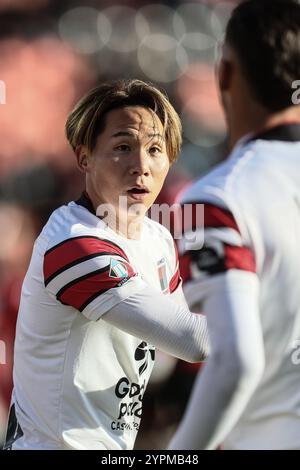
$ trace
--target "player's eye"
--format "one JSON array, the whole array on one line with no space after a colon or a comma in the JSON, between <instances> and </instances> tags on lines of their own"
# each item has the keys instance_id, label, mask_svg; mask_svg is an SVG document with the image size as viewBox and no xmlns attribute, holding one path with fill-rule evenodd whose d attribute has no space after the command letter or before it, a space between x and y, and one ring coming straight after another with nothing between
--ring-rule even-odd
<instances>
[{"instance_id":1,"label":"player's eye","mask_svg":"<svg viewBox=\"0 0 300 470\"><path fill-rule=\"evenodd\" d=\"M149 151L150 153L155 155L161 153L162 151L162 149L158 146L154 145L150 147Z\"/></svg>"},{"instance_id":2,"label":"player's eye","mask_svg":"<svg viewBox=\"0 0 300 470\"><path fill-rule=\"evenodd\" d=\"M131 150L130 146L127 144L120 144L116 146L115 149L122 152L127 152Z\"/></svg>"}]
</instances>

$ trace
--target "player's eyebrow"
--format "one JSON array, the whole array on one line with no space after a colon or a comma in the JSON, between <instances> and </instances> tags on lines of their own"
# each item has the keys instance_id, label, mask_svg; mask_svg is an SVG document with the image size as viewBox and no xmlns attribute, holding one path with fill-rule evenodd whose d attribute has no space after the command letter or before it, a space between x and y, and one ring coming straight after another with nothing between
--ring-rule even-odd
<instances>
[{"instance_id":1,"label":"player's eyebrow","mask_svg":"<svg viewBox=\"0 0 300 470\"><path fill-rule=\"evenodd\" d=\"M133 137L135 138L136 136L137 135L132 132L128 131L119 131L111 135L115 138L120 137L124 137L122 136L129 137ZM158 137L160 139L164 141L165 140L163 136L161 134L157 133L150 133L152 134L147 134L147 137L152 138Z\"/></svg>"}]
</instances>

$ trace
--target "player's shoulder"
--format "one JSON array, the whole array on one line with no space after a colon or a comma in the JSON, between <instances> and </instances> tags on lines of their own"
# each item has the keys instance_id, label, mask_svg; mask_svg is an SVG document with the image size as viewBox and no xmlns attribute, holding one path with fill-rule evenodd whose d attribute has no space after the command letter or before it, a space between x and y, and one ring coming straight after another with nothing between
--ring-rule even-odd
<instances>
[{"instance_id":1,"label":"player's shoulder","mask_svg":"<svg viewBox=\"0 0 300 470\"><path fill-rule=\"evenodd\" d=\"M176 258L176 251L174 239L170 231L167 227L156 221L146 216L144 220L143 231L143 238L147 245L152 247L156 252L160 252L166 257L171 259ZM167 224L169 220L170 222L170 217L165 217L165 221Z\"/></svg>"},{"instance_id":2,"label":"player's shoulder","mask_svg":"<svg viewBox=\"0 0 300 470\"><path fill-rule=\"evenodd\" d=\"M162 238L167 240L173 242L173 238L170 232L170 230L160 223L148 217L144 217L144 229L149 235L154 237L157 238Z\"/></svg>"},{"instance_id":3,"label":"player's shoulder","mask_svg":"<svg viewBox=\"0 0 300 470\"><path fill-rule=\"evenodd\" d=\"M56 209L50 216L39 237L47 243L47 250L70 239L82 238L111 239L110 232L105 224L93 214L83 207L72 201L71 202Z\"/></svg>"},{"instance_id":4,"label":"player's shoulder","mask_svg":"<svg viewBox=\"0 0 300 470\"><path fill-rule=\"evenodd\" d=\"M260 174L256 164L259 159L257 152L257 145L256 141L246 141L238 144L226 160L218 165L212 170L189 187L181 196L181 203L184 207L184 212L190 203L194 206L199 204L203 205L203 212L204 224L210 227L216 227L223 226L227 228L233 229L242 234L243 240L249 241L249 218L245 209L252 205L253 187L255 187L257 182L257 174ZM197 217L198 212L193 211Z\"/></svg>"},{"instance_id":5,"label":"player's shoulder","mask_svg":"<svg viewBox=\"0 0 300 470\"><path fill-rule=\"evenodd\" d=\"M229 197L228 190L226 190L226 182L229 177L230 173L227 162L225 162L215 167L214 169L191 184L180 196L180 203L183 205L199 203L208 204L213 204L225 208L229 205L228 202Z\"/></svg>"},{"instance_id":6,"label":"player's shoulder","mask_svg":"<svg viewBox=\"0 0 300 470\"><path fill-rule=\"evenodd\" d=\"M187 189L181 196L181 204L199 202L203 203L214 204L225 209L231 209L232 204L235 206L239 198L243 196L245 185L249 188L251 178L255 176L255 170L256 162L259 161L256 141L241 142L232 152L227 159L219 164L205 175L203 176L190 186Z\"/></svg>"}]
</instances>

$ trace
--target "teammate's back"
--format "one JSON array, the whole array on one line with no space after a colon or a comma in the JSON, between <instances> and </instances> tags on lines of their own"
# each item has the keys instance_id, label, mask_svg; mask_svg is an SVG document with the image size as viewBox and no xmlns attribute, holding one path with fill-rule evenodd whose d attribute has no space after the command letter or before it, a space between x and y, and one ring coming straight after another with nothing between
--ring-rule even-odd
<instances>
[{"instance_id":1,"label":"teammate's back","mask_svg":"<svg viewBox=\"0 0 300 470\"><path fill-rule=\"evenodd\" d=\"M245 217L256 260L256 268L260 281L259 304L265 356L265 369L262 379L238 423L226 440L225 445L241 448L300 449L300 381L299 366L292 361L295 343L300 336L300 255L299 249L300 229L300 128L298 125L298 137L299 141L297 145L291 142L258 140L254 142L253 149L249 148L249 163L248 168L238 182L239 187L236 195L241 205L241 211Z\"/></svg>"},{"instance_id":2,"label":"teammate's back","mask_svg":"<svg viewBox=\"0 0 300 470\"><path fill-rule=\"evenodd\" d=\"M222 443L228 449L300 449L300 378L297 352L300 336L300 256L298 247L300 236L300 104L294 101L293 91L300 74L300 4L295 0L247 0L236 7L228 23L218 74L222 102L227 121L231 154L226 161L189 189L183 197L183 202L204 203L204 246L181 252L185 263L190 262L186 285L186 295L190 304L203 302L203 308L207 316L211 342L211 355L198 379L183 422L170 447L180 449L215 448Z\"/></svg>"},{"instance_id":3,"label":"teammate's back","mask_svg":"<svg viewBox=\"0 0 300 470\"><path fill-rule=\"evenodd\" d=\"M259 309L264 343L265 369L261 380L242 416L225 442L225 448L283 448L296 449L300 447L299 435L300 429L300 381L299 366L294 359L300 333L300 256L299 248L300 226L300 125L289 125L274 129L271 136L267 133L238 146L230 158L211 173L189 189L184 196L184 202L194 201L211 203L230 211L234 216L240 230L243 244L249 247L254 254L256 270L260 282L259 299Z\"/></svg>"}]
</instances>

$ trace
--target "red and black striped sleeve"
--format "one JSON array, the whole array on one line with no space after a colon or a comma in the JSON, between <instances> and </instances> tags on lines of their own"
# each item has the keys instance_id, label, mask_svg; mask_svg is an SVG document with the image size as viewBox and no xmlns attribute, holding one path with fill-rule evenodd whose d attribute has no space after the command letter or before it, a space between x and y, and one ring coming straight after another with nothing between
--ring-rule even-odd
<instances>
[{"instance_id":1,"label":"red and black striped sleeve","mask_svg":"<svg viewBox=\"0 0 300 470\"><path fill-rule=\"evenodd\" d=\"M124 250L110 240L102 239L92 236L79 236L62 241L46 251L43 266L44 282L46 289L56 296L57 300L63 304L71 306L82 312L92 301L109 290L121 286L132 277L136 275Z\"/></svg>"},{"instance_id":2,"label":"red and black striped sleeve","mask_svg":"<svg viewBox=\"0 0 300 470\"><path fill-rule=\"evenodd\" d=\"M254 253L251 247L245 243L237 222L233 214L228 210L210 203L197 202L199 203L192 203L193 207L190 211L191 216L187 224L185 219L185 230L190 236L192 232L201 232L203 242L201 248L195 244L194 250L191 243L187 244L188 248L186 250L184 240L185 234L183 234L183 241L180 256L180 269L184 283L198 276L211 276L222 273L232 269L242 270L250 272L256 272L256 266ZM196 210L196 204L204 204L204 211L200 221L198 220L197 215L201 212Z\"/></svg>"}]
</instances>

